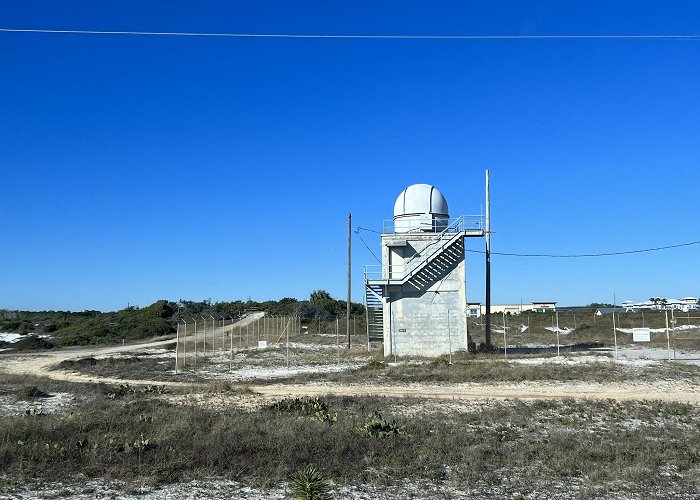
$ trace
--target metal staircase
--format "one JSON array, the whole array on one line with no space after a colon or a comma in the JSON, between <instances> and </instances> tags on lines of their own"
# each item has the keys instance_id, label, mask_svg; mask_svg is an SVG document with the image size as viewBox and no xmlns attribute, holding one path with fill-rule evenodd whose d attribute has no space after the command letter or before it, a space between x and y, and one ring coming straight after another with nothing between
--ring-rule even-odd
<instances>
[{"instance_id":1,"label":"metal staircase","mask_svg":"<svg viewBox=\"0 0 700 500\"><path fill-rule=\"evenodd\" d=\"M380 285L370 284L366 280L365 287L365 300L368 338L368 343L377 342L383 342L383 313L382 290Z\"/></svg>"},{"instance_id":2,"label":"metal staircase","mask_svg":"<svg viewBox=\"0 0 700 500\"><path fill-rule=\"evenodd\" d=\"M415 265L410 267L409 271L405 273L399 284L404 284L408 283L419 289L423 288L438 279L451 269L453 265L461 260L464 255L464 234L460 232L451 234L449 239L439 239L436 249L432 249L430 254Z\"/></svg>"},{"instance_id":3,"label":"metal staircase","mask_svg":"<svg viewBox=\"0 0 700 500\"><path fill-rule=\"evenodd\" d=\"M447 275L464 257L465 246L464 238L470 236L483 236L484 232L481 218L477 219L477 224L471 223L464 216L455 219L439 234L432 233L438 237L401 266L365 266L365 300L367 319L367 331L369 343L383 341L383 298L387 286L401 286L407 284L419 290L425 289L431 284Z\"/></svg>"}]
</instances>

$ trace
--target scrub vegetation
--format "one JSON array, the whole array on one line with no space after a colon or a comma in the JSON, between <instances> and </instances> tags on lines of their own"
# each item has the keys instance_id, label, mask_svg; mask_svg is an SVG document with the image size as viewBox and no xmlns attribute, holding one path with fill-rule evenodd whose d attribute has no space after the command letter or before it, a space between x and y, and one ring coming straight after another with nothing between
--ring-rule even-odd
<instances>
[{"instance_id":1,"label":"scrub vegetation","mask_svg":"<svg viewBox=\"0 0 700 500\"><path fill-rule=\"evenodd\" d=\"M437 405L420 400L367 397L334 397L282 400L275 404L250 409L234 408L219 410L170 402L167 394L151 390L85 385L78 389L90 402L68 412L47 414L37 412L0 418L0 470L4 471L0 488L10 491L30 474L36 480L79 481L98 477L155 485L205 477L230 478L261 488L290 480L296 492L313 483L330 495L341 485L366 484L384 488L407 481L458 488L474 497L539 495L560 488L567 498L598 498L614 492L652 494L666 490L688 496L700 488L700 408L693 405L650 401L618 402L609 400L489 401L483 404L457 403ZM65 390L67 385L38 379L31 382L42 395L32 397L18 379L3 380L3 386L15 389L17 398L45 397L58 389ZM333 414L332 425L322 416Z\"/></svg>"},{"instance_id":2,"label":"scrub vegetation","mask_svg":"<svg viewBox=\"0 0 700 500\"><path fill-rule=\"evenodd\" d=\"M520 362L506 361L493 359L493 355L473 355L462 352L454 355L450 364L446 355L432 360L398 359L398 364L387 360L373 359L359 369L327 374L310 373L295 376L287 381L299 383L313 380L318 381L323 380L341 383L361 383L370 379L388 383L402 384L409 383L475 383L543 381L575 381L605 383L610 382L628 382L642 379L657 380L681 380L700 382L700 366L676 363L643 365L639 366L616 364L603 355L598 356L601 361L588 361L584 363L526 363L534 356L515 356Z\"/></svg>"},{"instance_id":3,"label":"scrub vegetation","mask_svg":"<svg viewBox=\"0 0 700 500\"><path fill-rule=\"evenodd\" d=\"M68 493L78 491L81 483L115 481L141 491L202 479L229 480L267 492L281 486L298 498L537 498L585 499L606 498L694 498L700 487L700 406L678 402L561 398L537 400L396 398L402 387L440 387L444 397L455 384L551 385L574 386L588 381L588 394L604 386L622 389L653 381L657 392L679 384L692 390L700 380L700 366L668 362L630 363L613 361L610 352L596 351L573 357L566 348L557 360L530 359L535 355L508 353L509 362L503 361L503 351L471 353L460 351L437 358L385 358L362 345L362 333L352 338L353 349L336 348L335 318L322 315L343 304L319 292L303 305L289 301L283 307L309 308L305 323L307 333L291 335L289 353L279 345L266 348L236 348L232 359L229 351L215 352L175 376L172 348L84 355L93 349L15 355L17 360L60 359L56 370L122 379L122 383L82 383L23 375L0 374L0 495L27 491L28 477L36 484L58 482ZM387 396L288 396L309 382L318 387L357 385L388 387ZM530 314L530 330L521 333L523 344L552 344L551 314ZM171 323L179 313L162 300L149 308L129 310L125 316ZM285 372L284 392L263 396L275 383L269 374L245 381L237 373L283 371L289 367L311 367L318 373ZM597 316L595 325L585 326L576 312L577 329L600 336L599 342L610 345L612 323ZM527 322L527 315L506 318L510 327ZM76 325L118 312L81 316ZM559 327L568 328L573 319L560 312ZM623 328L636 319L621 318ZM477 325L470 323L470 333L478 334ZM564 338L575 339L576 330ZM555 355L539 353L538 359Z\"/></svg>"},{"instance_id":4,"label":"scrub vegetation","mask_svg":"<svg viewBox=\"0 0 700 500\"><path fill-rule=\"evenodd\" d=\"M263 311L268 315L298 315L304 324L313 325L334 323L336 317L345 315L347 302L333 298L325 290L314 290L308 300L300 301L294 298L283 298L277 301L256 302L251 300L213 303L209 300L197 301L181 300L177 302L160 300L144 308L130 306L115 312L85 311L81 312L59 311L43 311L37 312L0 310L0 332L17 333L28 337L12 344L0 341L0 347L11 347L17 350L34 350L65 346L105 344L156 337L175 333L177 320L211 315L218 320L225 318L237 318L248 311ZM350 313L361 323L357 328L364 328L364 306L353 302Z\"/></svg>"}]
</instances>

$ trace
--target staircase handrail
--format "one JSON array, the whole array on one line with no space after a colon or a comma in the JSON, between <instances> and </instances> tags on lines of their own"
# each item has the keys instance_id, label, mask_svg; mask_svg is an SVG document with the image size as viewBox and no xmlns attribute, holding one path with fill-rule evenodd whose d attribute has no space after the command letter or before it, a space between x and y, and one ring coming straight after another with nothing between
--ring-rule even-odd
<instances>
[{"instance_id":1,"label":"staircase handrail","mask_svg":"<svg viewBox=\"0 0 700 500\"><path fill-rule=\"evenodd\" d=\"M438 252L442 251L444 245L441 244L452 239L450 238L445 239L445 235L453 236L461 232L465 231L466 224L465 219L468 217L474 217L476 221L475 227L483 230L483 218L480 216L460 216L451 220L447 226L438 235L438 237L418 253L415 254L401 265L385 265L381 264L364 266L365 282L374 279L395 279L404 281L426 262L432 259ZM425 256L425 252L435 245L440 245L440 246ZM387 227L386 222L384 227L386 235ZM401 277L394 275L401 272Z\"/></svg>"},{"instance_id":2,"label":"staircase handrail","mask_svg":"<svg viewBox=\"0 0 700 500\"><path fill-rule=\"evenodd\" d=\"M443 241L443 236L447 233L455 233L461 231L462 225L462 217L460 216L451 223L440 233L438 238L434 241L429 244L419 253L414 254L408 261L405 261L404 266L406 267L410 267L410 264L426 250L427 250L432 246L437 244ZM437 252L433 252L427 256L417 265L412 269L409 270L404 276L408 275L410 273L424 261L426 261Z\"/></svg>"}]
</instances>

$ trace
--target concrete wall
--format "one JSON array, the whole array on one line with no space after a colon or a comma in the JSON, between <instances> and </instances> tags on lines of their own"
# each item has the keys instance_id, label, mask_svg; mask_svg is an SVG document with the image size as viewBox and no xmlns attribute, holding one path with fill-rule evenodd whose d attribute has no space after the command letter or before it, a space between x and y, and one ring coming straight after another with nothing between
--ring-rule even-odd
<instances>
[{"instance_id":1,"label":"concrete wall","mask_svg":"<svg viewBox=\"0 0 700 500\"><path fill-rule=\"evenodd\" d=\"M436 356L467 347L466 311L466 271L463 253L462 258L425 287L420 290L410 283L400 286L388 286L384 299L384 354ZM433 251L431 245L439 238L436 234L400 234L406 241L406 246L392 246L399 238L398 234L382 236L382 256L384 265L403 265L406 259L416 253L423 258Z\"/></svg>"}]
</instances>

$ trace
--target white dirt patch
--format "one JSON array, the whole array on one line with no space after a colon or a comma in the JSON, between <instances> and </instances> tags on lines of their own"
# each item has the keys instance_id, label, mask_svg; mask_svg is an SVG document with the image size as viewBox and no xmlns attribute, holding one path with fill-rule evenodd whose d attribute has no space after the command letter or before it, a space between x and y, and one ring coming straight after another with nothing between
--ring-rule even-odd
<instances>
[{"instance_id":1,"label":"white dirt patch","mask_svg":"<svg viewBox=\"0 0 700 500\"><path fill-rule=\"evenodd\" d=\"M85 500L99 498L118 498L126 500L166 500L207 498L212 499L244 499L248 500L285 499L286 485L276 485L269 489L251 488L235 481L217 480L203 480L184 483L177 483L154 488L144 484L142 485L129 484L119 481L102 480L98 479L75 484L50 483L28 486L22 486L10 491L8 496L0 494L0 499L43 499L66 498Z\"/></svg>"},{"instance_id":2,"label":"white dirt patch","mask_svg":"<svg viewBox=\"0 0 700 500\"><path fill-rule=\"evenodd\" d=\"M78 404L78 399L75 395L68 393L54 393L49 397L45 397L33 398L25 400L17 399L16 395L0 395L0 417L24 415L28 412L32 414L45 414L62 412L69 408Z\"/></svg>"},{"instance_id":3,"label":"white dirt patch","mask_svg":"<svg viewBox=\"0 0 700 500\"><path fill-rule=\"evenodd\" d=\"M645 366L658 364L658 360L638 359L615 359L610 357L593 355L580 355L578 356L557 356L545 358L527 358L510 360L511 363L515 363L531 365L556 364L565 365L577 365L589 363L615 363L633 366Z\"/></svg>"},{"instance_id":4,"label":"white dirt patch","mask_svg":"<svg viewBox=\"0 0 700 500\"><path fill-rule=\"evenodd\" d=\"M4 332L0 332L0 341L8 342L9 343L13 343L18 341L25 336L15 333Z\"/></svg>"},{"instance_id":5,"label":"white dirt patch","mask_svg":"<svg viewBox=\"0 0 700 500\"><path fill-rule=\"evenodd\" d=\"M338 347L334 344L310 344L306 343L290 342L289 344L289 348L296 349L320 350L337 349ZM287 347L285 343L284 343L274 345L283 349Z\"/></svg>"},{"instance_id":6,"label":"white dirt patch","mask_svg":"<svg viewBox=\"0 0 700 500\"><path fill-rule=\"evenodd\" d=\"M557 332L561 335L567 335L573 332L575 330L572 328L566 328L548 327L543 328L554 333L558 333Z\"/></svg>"},{"instance_id":7,"label":"white dirt patch","mask_svg":"<svg viewBox=\"0 0 700 500\"><path fill-rule=\"evenodd\" d=\"M689 330L700 329L700 326L694 325L680 325L675 327L669 328L669 331L684 331ZM616 328L617 331L623 333L633 333L633 328ZM648 330L652 333L661 333L667 330L664 328L654 328Z\"/></svg>"}]
</instances>

